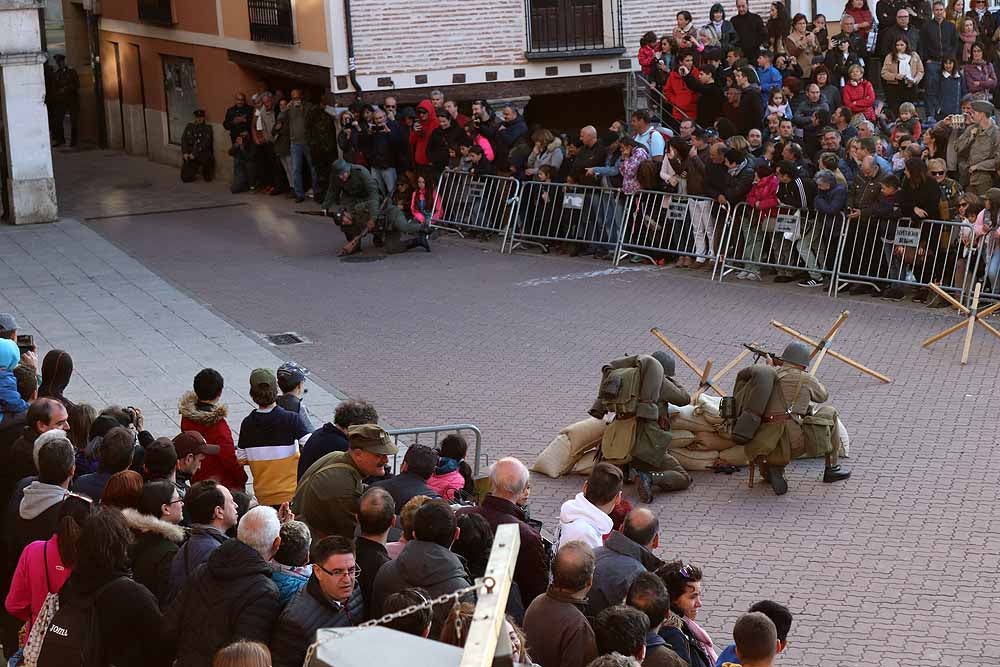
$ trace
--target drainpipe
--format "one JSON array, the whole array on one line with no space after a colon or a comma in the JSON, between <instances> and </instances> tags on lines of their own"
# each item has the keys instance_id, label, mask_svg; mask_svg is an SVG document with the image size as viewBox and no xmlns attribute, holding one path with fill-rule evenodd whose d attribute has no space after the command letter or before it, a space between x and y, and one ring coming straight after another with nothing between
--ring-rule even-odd
<instances>
[{"instance_id":1,"label":"drainpipe","mask_svg":"<svg viewBox=\"0 0 1000 667\"><path fill-rule=\"evenodd\" d=\"M100 0L84 0L83 4L87 28L91 64L94 80L97 130L98 134L98 146L105 149L108 145L107 138L107 122L104 105L104 91L101 67L100 50L99 18L101 13L101 7Z\"/></svg>"},{"instance_id":2,"label":"drainpipe","mask_svg":"<svg viewBox=\"0 0 1000 667\"><path fill-rule=\"evenodd\" d=\"M356 62L354 53L353 34L351 12L350 0L343 0L345 25L347 53L348 57L348 75L358 99L362 90L356 76Z\"/></svg>"}]
</instances>

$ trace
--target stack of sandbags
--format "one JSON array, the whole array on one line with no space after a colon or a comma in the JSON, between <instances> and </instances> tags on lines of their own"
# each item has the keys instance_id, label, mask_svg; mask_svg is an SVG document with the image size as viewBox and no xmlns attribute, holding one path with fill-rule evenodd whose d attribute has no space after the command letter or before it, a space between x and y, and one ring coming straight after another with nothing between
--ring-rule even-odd
<instances>
[{"instance_id":1,"label":"stack of sandbags","mask_svg":"<svg viewBox=\"0 0 1000 667\"><path fill-rule=\"evenodd\" d=\"M693 405L680 407L669 405L670 425L675 437L670 446L671 454L688 470L707 470L717 463L745 465L746 459L743 446L736 445L733 441L725 420L719 416L719 406L720 398L702 394ZM684 437L677 438L678 433L683 433Z\"/></svg>"},{"instance_id":2,"label":"stack of sandbags","mask_svg":"<svg viewBox=\"0 0 1000 667\"><path fill-rule=\"evenodd\" d=\"M563 428L538 457L531 470L553 478L557 478L572 471L577 473L576 466L587 470L580 474L589 474L607 424L603 420L590 417Z\"/></svg>"}]
</instances>

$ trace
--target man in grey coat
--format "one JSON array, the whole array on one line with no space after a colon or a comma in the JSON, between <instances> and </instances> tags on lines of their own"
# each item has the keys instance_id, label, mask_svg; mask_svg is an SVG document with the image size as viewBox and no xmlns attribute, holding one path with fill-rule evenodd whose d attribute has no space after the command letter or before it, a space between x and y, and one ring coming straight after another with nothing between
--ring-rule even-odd
<instances>
[{"instance_id":1,"label":"man in grey coat","mask_svg":"<svg viewBox=\"0 0 1000 667\"><path fill-rule=\"evenodd\" d=\"M613 531L601 547L595 550L595 569L593 585L588 596L590 617L595 617L605 608L622 603L632 582L639 573L655 571L663 562L652 553L659 545L659 521L655 514L645 507L633 510L627 515L621 532Z\"/></svg>"}]
</instances>

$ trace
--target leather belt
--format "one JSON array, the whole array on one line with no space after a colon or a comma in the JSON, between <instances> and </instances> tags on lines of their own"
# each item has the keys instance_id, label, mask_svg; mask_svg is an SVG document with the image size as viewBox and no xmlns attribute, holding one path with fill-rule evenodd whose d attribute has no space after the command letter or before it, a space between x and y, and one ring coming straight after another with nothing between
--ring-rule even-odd
<instances>
[{"instance_id":1,"label":"leather belt","mask_svg":"<svg viewBox=\"0 0 1000 667\"><path fill-rule=\"evenodd\" d=\"M786 413L778 413L780 414L768 415L764 416L764 422L769 423L778 423L790 421L792 418L792 416Z\"/></svg>"}]
</instances>

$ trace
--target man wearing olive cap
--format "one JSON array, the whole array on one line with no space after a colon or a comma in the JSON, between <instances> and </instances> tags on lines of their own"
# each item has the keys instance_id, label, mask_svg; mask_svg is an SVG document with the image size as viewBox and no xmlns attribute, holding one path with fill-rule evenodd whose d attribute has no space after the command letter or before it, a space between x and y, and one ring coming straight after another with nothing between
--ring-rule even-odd
<instances>
[{"instance_id":1,"label":"man wearing olive cap","mask_svg":"<svg viewBox=\"0 0 1000 667\"><path fill-rule=\"evenodd\" d=\"M1000 131L993 119L995 108L989 101L977 100L971 103L971 112L972 122L957 139L955 143L961 181L966 190L982 197L992 185L993 178L1000 163Z\"/></svg>"},{"instance_id":2,"label":"man wearing olive cap","mask_svg":"<svg viewBox=\"0 0 1000 667\"><path fill-rule=\"evenodd\" d=\"M341 254L360 252L360 238L366 233L374 231L375 217L378 213L382 197L377 181L365 167L349 163L342 159L338 159L333 163L331 176L326 198L322 204L323 212L328 215L335 212L340 212L344 214L337 223L343 231L348 242Z\"/></svg>"},{"instance_id":3,"label":"man wearing olive cap","mask_svg":"<svg viewBox=\"0 0 1000 667\"><path fill-rule=\"evenodd\" d=\"M837 414L833 408L825 407L815 411L812 403L823 403L829 399L828 390L813 376L806 372L810 359L810 348L798 342L787 345L780 356L770 357L769 362L775 367L773 387L754 437L746 444L746 456L752 463L761 456L761 475L765 482L770 483L776 495L783 495L788 489L783 470L791 459L807 452L811 455L826 455L826 464L823 481L829 483L847 479L852 474L838 464L838 447L832 440L832 431L835 427Z\"/></svg>"},{"instance_id":4,"label":"man wearing olive cap","mask_svg":"<svg viewBox=\"0 0 1000 667\"><path fill-rule=\"evenodd\" d=\"M309 526L315 541L331 535L339 535L347 539L354 539L360 498L365 488L363 480L368 477L381 476L390 456L396 454L398 450L389 435L376 424L365 424L349 427L348 432L349 448L347 452L333 452L322 457L307 470L300 480L291 506L297 517Z\"/></svg>"}]
</instances>

